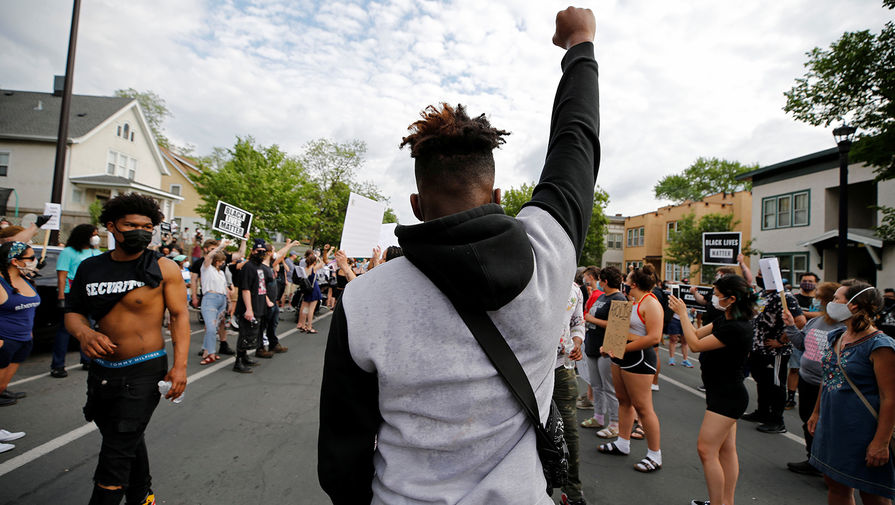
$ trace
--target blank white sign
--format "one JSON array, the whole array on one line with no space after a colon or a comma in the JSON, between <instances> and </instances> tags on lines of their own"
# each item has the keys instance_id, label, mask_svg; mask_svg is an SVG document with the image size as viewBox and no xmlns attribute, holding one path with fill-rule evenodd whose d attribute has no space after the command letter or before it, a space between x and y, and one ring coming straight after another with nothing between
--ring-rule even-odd
<instances>
[{"instance_id":1,"label":"blank white sign","mask_svg":"<svg viewBox=\"0 0 895 505\"><path fill-rule=\"evenodd\" d=\"M779 292L783 292L785 288L782 279L778 258L774 257L767 258L762 258L759 262L765 289L770 291L774 290Z\"/></svg>"},{"instance_id":2,"label":"blank white sign","mask_svg":"<svg viewBox=\"0 0 895 505\"><path fill-rule=\"evenodd\" d=\"M386 205L352 192L350 195L341 237L340 248L348 257L369 258L373 250L379 243L382 221Z\"/></svg>"}]
</instances>

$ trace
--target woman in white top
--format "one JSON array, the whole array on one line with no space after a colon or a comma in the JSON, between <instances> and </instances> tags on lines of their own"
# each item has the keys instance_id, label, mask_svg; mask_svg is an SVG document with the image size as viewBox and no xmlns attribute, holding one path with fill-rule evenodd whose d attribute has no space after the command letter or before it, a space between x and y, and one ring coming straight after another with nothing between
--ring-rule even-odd
<instances>
[{"instance_id":1,"label":"woman in white top","mask_svg":"<svg viewBox=\"0 0 895 505\"><path fill-rule=\"evenodd\" d=\"M201 310L206 329L203 344L203 351L201 365L206 365L220 359L220 356L214 353L218 326L222 323L224 315L228 306L228 288L225 273L221 270L226 261L226 256L222 251L230 242L224 238L219 245L206 254L201 270L200 280L203 295L201 305Z\"/></svg>"}]
</instances>

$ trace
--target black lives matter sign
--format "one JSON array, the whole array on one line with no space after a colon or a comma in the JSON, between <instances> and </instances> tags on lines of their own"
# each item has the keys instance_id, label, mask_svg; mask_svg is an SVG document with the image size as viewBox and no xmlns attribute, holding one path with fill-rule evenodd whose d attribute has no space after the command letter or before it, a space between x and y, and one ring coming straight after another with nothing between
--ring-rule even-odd
<instances>
[{"instance_id":1,"label":"black lives matter sign","mask_svg":"<svg viewBox=\"0 0 895 505\"><path fill-rule=\"evenodd\" d=\"M212 225L212 229L237 238L242 239L246 236L250 229L253 215L247 211L226 203L222 201L218 201Z\"/></svg>"},{"instance_id":2,"label":"black lives matter sign","mask_svg":"<svg viewBox=\"0 0 895 505\"><path fill-rule=\"evenodd\" d=\"M697 312L705 312L706 306L698 302L694 294L690 293L691 285L680 284L671 286L671 293L682 300L688 308L693 308L697 310ZM695 286L698 293L710 304L714 291L713 287L709 286Z\"/></svg>"},{"instance_id":3,"label":"black lives matter sign","mask_svg":"<svg viewBox=\"0 0 895 505\"><path fill-rule=\"evenodd\" d=\"M705 232L703 235L703 247L702 264L707 265L718 265L720 266L737 264L737 258L741 251L741 232Z\"/></svg>"}]
</instances>

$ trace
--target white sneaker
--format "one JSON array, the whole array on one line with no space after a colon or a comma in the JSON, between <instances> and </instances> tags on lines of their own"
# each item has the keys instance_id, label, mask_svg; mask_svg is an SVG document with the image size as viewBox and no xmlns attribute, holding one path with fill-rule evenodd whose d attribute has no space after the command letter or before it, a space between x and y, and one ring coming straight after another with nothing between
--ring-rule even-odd
<instances>
[{"instance_id":1,"label":"white sneaker","mask_svg":"<svg viewBox=\"0 0 895 505\"><path fill-rule=\"evenodd\" d=\"M238 329L239 327L237 317L234 315L230 317L230 324L232 328Z\"/></svg>"},{"instance_id":2,"label":"white sneaker","mask_svg":"<svg viewBox=\"0 0 895 505\"><path fill-rule=\"evenodd\" d=\"M14 444L10 444L0 443L0 453L6 452L15 448Z\"/></svg>"},{"instance_id":3,"label":"white sneaker","mask_svg":"<svg viewBox=\"0 0 895 505\"><path fill-rule=\"evenodd\" d=\"M0 443L13 441L22 438L27 434L24 432L8 432L10 431L0 429Z\"/></svg>"},{"instance_id":4,"label":"white sneaker","mask_svg":"<svg viewBox=\"0 0 895 505\"><path fill-rule=\"evenodd\" d=\"M659 385L657 384L652 384L651 386L651 390L654 391L659 391Z\"/></svg>"}]
</instances>

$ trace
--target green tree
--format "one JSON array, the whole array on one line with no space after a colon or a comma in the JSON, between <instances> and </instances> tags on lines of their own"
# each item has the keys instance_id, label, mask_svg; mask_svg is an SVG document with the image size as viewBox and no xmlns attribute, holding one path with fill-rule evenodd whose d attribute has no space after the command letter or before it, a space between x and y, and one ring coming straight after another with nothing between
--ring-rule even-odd
<instances>
[{"instance_id":1,"label":"green tree","mask_svg":"<svg viewBox=\"0 0 895 505\"><path fill-rule=\"evenodd\" d=\"M173 115L167 107L165 100L151 90L143 91L138 91L133 88L119 89L114 91L114 96L133 99L137 101L150 128L158 144L167 148L170 146L168 140L163 133L162 123L168 118L173 117Z\"/></svg>"},{"instance_id":2,"label":"green tree","mask_svg":"<svg viewBox=\"0 0 895 505\"><path fill-rule=\"evenodd\" d=\"M878 180L895 179L895 70L895 23L888 21L877 35L867 30L845 33L826 50L816 47L807 53L808 59L805 65L808 70L785 95L787 100L783 110L792 114L794 118L812 125L826 127L845 120L858 129L857 139L850 152L850 160L867 163L875 168ZM880 206L883 224L875 229L880 237L887 241L895 241L895 207ZM895 7L895 0L883 0L883 6L891 10Z\"/></svg>"},{"instance_id":3,"label":"green tree","mask_svg":"<svg viewBox=\"0 0 895 505\"><path fill-rule=\"evenodd\" d=\"M608 224L608 219L605 214L605 210L609 202L609 196L607 192L598 186L594 193L594 205L588 231L579 261L580 265L600 265L606 248L605 237ZM501 203L507 215L516 216L524 204L530 200L536 183L524 183L517 189L512 187L502 193Z\"/></svg>"},{"instance_id":4,"label":"green tree","mask_svg":"<svg viewBox=\"0 0 895 505\"><path fill-rule=\"evenodd\" d=\"M691 280L704 268L714 274L714 266L702 266L702 233L707 232L719 232L732 231L737 224L732 214L720 214L714 213L705 215L697 221L695 214L691 213L677 221L677 231L668 239L668 245L664 252L665 260L678 265L691 266ZM751 250L752 239L743 241L742 248L742 253L747 256L754 254L756 251Z\"/></svg>"},{"instance_id":5,"label":"green tree","mask_svg":"<svg viewBox=\"0 0 895 505\"><path fill-rule=\"evenodd\" d=\"M300 238L312 223L315 210L312 197L315 192L314 185L298 160L289 156L276 145L268 147L257 145L252 137L238 138L234 147L228 151L229 157L217 171L201 162L201 173L190 175L204 201L197 208L198 213L209 222L213 219L217 201L221 200L250 212L254 215L252 226L252 236L269 239L272 232L281 232L290 238Z\"/></svg>"},{"instance_id":6,"label":"green tree","mask_svg":"<svg viewBox=\"0 0 895 505\"><path fill-rule=\"evenodd\" d=\"M687 200L698 201L709 195L720 192L733 193L738 191L751 190L751 182L737 180L735 176L757 169L758 164L744 165L737 161L731 161L715 158L700 157L681 173L664 177L653 187L656 198L667 199L679 203Z\"/></svg>"},{"instance_id":7,"label":"green tree","mask_svg":"<svg viewBox=\"0 0 895 505\"><path fill-rule=\"evenodd\" d=\"M387 206L383 222L389 223L398 222L395 213L388 205L388 199L383 196L377 186L371 182L359 180L358 175L363 168L366 145L363 141L356 140L340 143L327 139L316 139L306 145L300 159L315 185L311 198L316 208L307 234L312 244L319 243L337 244L340 240L350 193L353 192L381 202L385 202Z\"/></svg>"}]
</instances>

